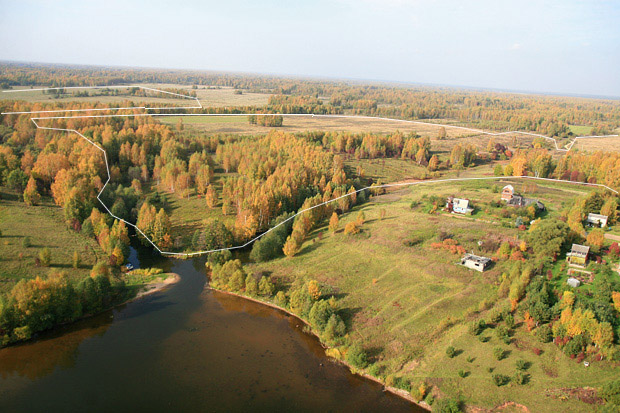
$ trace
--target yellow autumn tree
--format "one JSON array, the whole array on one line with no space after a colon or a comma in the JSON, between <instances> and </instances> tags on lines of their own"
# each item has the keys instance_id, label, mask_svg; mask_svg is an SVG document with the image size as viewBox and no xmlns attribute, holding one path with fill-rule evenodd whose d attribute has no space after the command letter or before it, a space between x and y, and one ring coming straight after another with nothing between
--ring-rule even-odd
<instances>
[{"instance_id":1,"label":"yellow autumn tree","mask_svg":"<svg viewBox=\"0 0 620 413\"><path fill-rule=\"evenodd\" d=\"M333 233L335 233L337 231L339 224L339 220L338 216L336 212L334 212L331 217L329 223L329 230Z\"/></svg>"},{"instance_id":2,"label":"yellow autumn tree","mask_svg":"<svg viewBox=\"0 0 620 413\"><path fill-rule=\"evenodd\" d=\"M37 205L40 201L41 197L37 189L37 185L35 179L31 176L28 182L23 194L23 198L25 203L30 206Z\"/></svg>"}]
</instances>

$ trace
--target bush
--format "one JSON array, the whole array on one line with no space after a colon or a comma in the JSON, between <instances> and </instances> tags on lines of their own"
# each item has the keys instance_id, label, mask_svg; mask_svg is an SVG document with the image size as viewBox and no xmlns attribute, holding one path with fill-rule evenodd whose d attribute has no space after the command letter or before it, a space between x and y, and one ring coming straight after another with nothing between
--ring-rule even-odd
<instances>
[{"instance_id":1,"label":"bush","mask_svg":"<svg viewBox=\"0 0 620 413\"><path fill-rule=\"evenodd\" d=\"M503 348L499 347L495 347L493 351L493 354L494 356L498 361L504 359L506 354Z\"/></svg>"},{"instance_id":2,"label":"bush","mask_svg":"<svg viewBox=\"0 0 620 413\"><path fill-rule=\"evenodd\" d=\"M529 367L529 363L526 361L522 359L518 359L515 363L517 370L523 371L528 369L527 368Z\"/></svg>"},{"instance_id":3,"label":"bush","mask_svg":"<svg viewBox=\"0 0 620 413\"><path fill-rule=\"evenodd\" d=\"M353 235L359 233L360 230L358 225L354 222L349 222L345 225L344 234L347 235Z\"/></svg>"},{"instance_id":4,"label":"bush","mask_svg":"<svg viewBox=\"0 0 620 413\"><path fill-rule=\"evenodd\" d=\"M365 368L368 364L367 354L365 352L359 344L355 344L348 349L346 356L346 361L352 365L359 368Z\"/></svg>"},{"instance_id":5,"label":"bush","mask_svg":"<svg viewBox=\"0 0 620 413\"><path fill-rule=\"evenodd\" d=\"M286 296L283 291L280 291L275 295L274 300L274 304L278 306L283 308L287 308L287 300Z\"/></svg>"},{"instance_id":6,"label":"bush","mask_svg":"<svg viewBox=\"0 0 620 413\"><path fill-rule=\"evenodd\" d=\"M493 383L497 386L499 387L507 384L508 382L509 384L510 379L508 376L500 374L494 374L492 377Z\"/></svg>"},{"instance_id":7,"label":"bush","mask_svg":"<svg viewBox=\"0 0 620 413\"><path fill-rule=\"evenodd\" d=\"M449 346L446 350L446 355L450 358L452 358L456 356L456 350L453 346Z\"/></svg>"},{"instance_id":8,"label":"bush","mask_svg":"<svg viewBox=\"0 0 620 413\"><path fill-rule=\"evenodd\" d=\"M584 350L586 345L587 345L587 341L583 335L577 335L570 340L563 348L564 353L569 356L576 356Z\"/></svg>"},{"instance_id":9,"label":"bush","mask_svg":"<svg viewBox=\"0 0 620 413\"><path fill-rule=\"evenodd\" d=\"M46 247L41 250L39 254L39 258L41 266L46 267L50 266L51 262L51 254L50 249Z\"/></svg>"},{"instance_id":10,"label":"bush","mask_svg":"<svg viewBox=\"0 0 620 413\"><path fill-rule=\"evenodd\" d=\"M504 321L506 325L507 328L510 329L514 328L515 324L514 318L512 314L509 314L504 317Z\"/></svg>"},{"instance_id":11,"label":"bush","mask_svg":"<svg viewBox=\"0 0 620 413\"><path fill-rule=\"evenodd\" d=\"M436 407L432 410L441 413L457 413L462 412L462 404L459 400L455 399L441 399L436 402Z\"/></svg>"},{"instance_id":12,"label":"bush","mask_svg":"<svg viewBox=\"0 0 620 413\"><path fill-rule=\"evenodd\" d=\"M462 369L461 368L458 372L459 377L463 378L468 377L466 376L470 373L469 372Z\"/></svg>"},{"instance_id":13,"label":"bush","mask_svg":"<svg viewBox=\"0 0 620 413\"><path fill-rule=\"evenodd\" d=\"M547 324L541 326L536 330L535 334L538 339L543 343L548 343L552 341L553 337L552 331L551 327Z\"/></svg>"},{"instance_id":14,"label":"bush","mask_svg":"<svg viewBox=\"0 0 620 413\"><path fill-rule=\"evenodd\" d=\"M480 319L482 320L477 320L472 322L469 326L469 332L473 335L478 335L486 328L486 324L484 320Z\"/></svg>"},{"instance_id":15,"label":"bush","mask_svg":"<svg viewBox=\"0 0 620 413\"><path fill-rule=\"evenodd\" d=\"M514 380L517 384L522 385L526 384L529 380L529 374L522 372L523 371L518 371L515 375Z\"/></svg>"},{"instance_id":16,"label":"bush","mask_svg":"<svg viewBox=\"0 0 620 413\"><path fill-rule=\"evenodd\" d=\"M472 363L475 359L474 357L470 356L468 356L466 360L468 361L466 362Z\"/></svg>"},{"instance_id":17,"label":"bush","mask_svg":"<svg viewBox=\"0 0 620 413\"><path fill-rule=\"evenodd\" d=\"M509 344L510 340L509 329L504 326L498 326L496 329L496 335L499 340L506 342L508 341Z\"/></svg>"},{"instance_id":18,"label":"bush","mask_svg":"<svg viewBox=\"0 0 620 413\"><path fill-rule=\"evenodd\" d=\"M494 309L490 312L489 316L492 323L497 323L501 321L502 319L502 313L498 309Z\"/></svg>"},{"instance_id":19,"label":"bush","mask_svg":"<svg viewBox=\"0 0 620 413\"><path fill-rule=\"evenodd\" d=\"M23 248L27 248L31 246L31 241L30 237L27 236L22 239L22 246Z\"/></svg>"},{"instance_id":20,"label":"bush","mask_svg":"<svg viewBox=\"0 0 620 413\"><path fill-rule=\"evenodd\" d=\"M478 336L479 341L483 342L484 343L489 341L490 337L486 336L479 335L481 336Z\"/></svg>"}]
</instances>

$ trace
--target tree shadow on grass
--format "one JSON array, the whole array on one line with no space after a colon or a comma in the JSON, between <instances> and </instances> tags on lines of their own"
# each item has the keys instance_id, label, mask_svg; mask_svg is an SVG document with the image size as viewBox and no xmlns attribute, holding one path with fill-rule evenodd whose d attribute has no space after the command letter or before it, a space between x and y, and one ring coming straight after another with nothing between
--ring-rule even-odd
<instances>
[{"instance_id":1,"label":"tree shadow on grass","mask_svg":"<svg viewBox=\"0 0 620 413\"><path fill-rule=\"evenodd\" d=\"M366 220L365 223L371 223L377 221L385 221L397 219L399 217L393 216L389 217L385 217L382 219L378 218L374 218Z\"/></svg>"},{"instance_id":2,"label":"tree shadow on grass","mask_svg":"<svg viewBox=\"0 0 620 413\"><path fill-rule=\"evenodd\" d=\"M339 311L339 314L348 328L350 328L352 324L352 321L355 315L363 309L360 307L355 308L347 307L349 308L344 308Z\"/></svg>"},{"instance_id":3,"label":"tree shadow on grass","mask_svg":"<svg viewBox=\"0 0 620 413\"><path fill-rule=\"evenodd\" d=\"M315 242L312 242L303 247L301 251L297 254L295 255L299 256L302 256L310 253L317 249L321 244L320 240Z\"/></svg>"}]
</instances>

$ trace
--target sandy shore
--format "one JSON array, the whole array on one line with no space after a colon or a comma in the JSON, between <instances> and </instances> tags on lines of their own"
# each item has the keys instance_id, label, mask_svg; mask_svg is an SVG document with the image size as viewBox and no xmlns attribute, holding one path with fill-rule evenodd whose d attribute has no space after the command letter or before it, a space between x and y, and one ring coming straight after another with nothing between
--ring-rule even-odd
<instances>
[{"instance_id":1,"label":"sandy shore","mask_svg":"<svg viewBox=\"0 0 620 413\"><path fill-rule=\"evenodd\" d=\"M337 363L347 366L350 371L367 379L375 382L383 386L384 390L394 394L426 410L430 410L430 406L424 402L418 402L412 397L410 393L404 390L389 386L386 386L382 381L360 369L356 368L348 363L344 360L338 359L331 357L326 354L328 358ZM329 349L330 347L326 345L314 331L309 323L295 314L270 302L264 301L251 297L236 293L213 288L207 284L205 288L225 294L234 296L260 304L270 307L287 314L295 318L308 327L308 331L316 337L324 349Z\"/></svg>"},{"instance_id":2,"label":"sandy shore","mask_svg":"<svg viewBox=\"0 0 620 413\"><path fill-rule=\"evenodd\" d=\"M180 279L179 275L175 273L167 273L167 278L161 281L150 283L142 287L139 291L135 297L128 301L128 302L136 300L147 295L149 295L162 290L173 284L177 283Z\"/></svg>"}]
</instances>

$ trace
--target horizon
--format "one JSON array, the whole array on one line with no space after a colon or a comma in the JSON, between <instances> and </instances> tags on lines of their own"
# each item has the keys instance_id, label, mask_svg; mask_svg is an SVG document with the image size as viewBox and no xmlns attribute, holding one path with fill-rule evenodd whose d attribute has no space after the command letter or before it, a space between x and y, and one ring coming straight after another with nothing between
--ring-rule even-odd
<instances>
[{"instance_id":1,"label":"horizon","mask_svg":"<svg viewBox=\"0 0 620 413\"><path fill-rule=\"evenodd\" d=\"M0 17L0 34L7 40L0 45L0 60L22 62L47 62L54 64L192 70L384 82L573 96L620 97L620 80L615 71L620 64L620 33L616 23L620 17L620 5L601 0L585 3L580 1L512 2L499 4L486 0L467 7L454 0L430 3L403 0L319 1L301 4L270 0L260 6L246 0L238 0L227 3L188 1L180 5L144 1L122 2L114 0L103 5L65 0L56 2L0 0L4 12Z\"/></svg>"},{"instance_id":2,"label":"horizon","mask_svg":"<svg viewBox=\"0 0 620 413\"><path fill-rule=\"evenodd\" d=\"M473 86L450 84L438 84L382 79L370 79L305 75L282 73L268 73L219 70L191 68L167 67L130 66L122 65L88 64L78 64L59 62L18 61L0 60L0 64L15 65L30 65L39 67L58 66L56 67L77 68L83 67L90 68L121 69L138 70L156 70L183 72L198 72L218 74L231 74L250 77L269 77L277 79L296 79L306 81L349 82L370 85L384 85L407 88L416 88L447 89L464 91L506 94L535 95L558 97L571 97L589 99L612 100L620 100L620 95L602 95L575 93L549 92L532 90L503 89L480 86ZM108 86L106 85L92 85L96 86ZM91 86L83 86L86 88Z\"/></svg>"}]
</instances>

